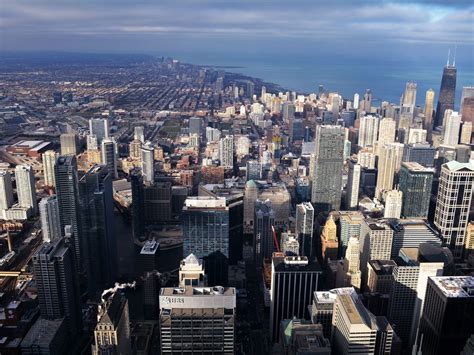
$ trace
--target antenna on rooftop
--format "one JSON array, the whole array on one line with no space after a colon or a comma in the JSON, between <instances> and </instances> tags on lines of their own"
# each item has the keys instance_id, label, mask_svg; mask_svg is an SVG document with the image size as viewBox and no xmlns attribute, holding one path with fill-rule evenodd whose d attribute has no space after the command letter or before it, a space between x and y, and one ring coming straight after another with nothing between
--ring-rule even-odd
<instances>
[{"instance_id":1,"label":"antenna on rooftop","mask_svg":"<svg viewBox=\"0 0 474 355\"><path fill-rule=\"evenodd\" d=\"M448 49L448 55L447 62L446 66L449 66L450 54L450 49Z\"/></svg>"},{"instance_id":2,"label":"antenna on rooftop","mask_svg":"<svg viewBox=\"0 0 474 355\"><path fill-rule=\"evenodd\" d=\"M455 45L455 50L454 52L453 65L451 66L455 67L456 55L457 49L457 45Z\"/></svg>"}]
</instances>

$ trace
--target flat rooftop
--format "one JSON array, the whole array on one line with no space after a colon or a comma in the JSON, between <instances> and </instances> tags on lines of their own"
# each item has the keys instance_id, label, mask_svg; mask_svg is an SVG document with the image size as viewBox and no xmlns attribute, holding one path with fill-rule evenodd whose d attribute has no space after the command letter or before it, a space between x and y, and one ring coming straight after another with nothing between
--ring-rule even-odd
<instances>
[{"instance_id":1,"label":"flat rooftop","mask_svg":"<svg viewBox=\"0 0 474 355\"><path fill-rule=\"evenodd\" d=\"M450 298L470 297L474 298L474 276L448 276L446 277L430 277L430 278L444 294L446 296Z\"/></svg>"}]
</instances>

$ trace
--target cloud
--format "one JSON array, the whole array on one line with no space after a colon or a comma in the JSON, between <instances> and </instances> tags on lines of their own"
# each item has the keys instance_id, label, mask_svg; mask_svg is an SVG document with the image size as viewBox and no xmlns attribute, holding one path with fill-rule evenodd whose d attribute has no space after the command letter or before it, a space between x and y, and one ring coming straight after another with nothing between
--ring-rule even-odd
<instances>
[{"instance_id":1,"label":"cloud","mask_svg":"<svg viewBox=\"0 0 474 355\"><path fill-rule=\"evenodd\" d=\"M136 49L137 41L150 43L171 45L170 40L180 39L180 45L192 45L196 39L207 45L225 45L225 42L244 41L285 42L292 46L295 41L317 44L328 40L340 45L350 40L391 43L456 43L470 46L474 45L473 20L474 7L471 1L456 0L446 5L447 1L382 1L378 0L352 1L316 1L312 0L278 1L261 1L241 0L237 1L209 0L194 1L188 0L175 1L163 0L159 2L118 0L114 1L32 0L0 0L0 46L6 49L23 50L31 47L49 49L67 42L67 38L72 39L78 50L94 51L100 41L109 38L120 42L121 48L130 51Z\"/></svg>"}]
</instances>

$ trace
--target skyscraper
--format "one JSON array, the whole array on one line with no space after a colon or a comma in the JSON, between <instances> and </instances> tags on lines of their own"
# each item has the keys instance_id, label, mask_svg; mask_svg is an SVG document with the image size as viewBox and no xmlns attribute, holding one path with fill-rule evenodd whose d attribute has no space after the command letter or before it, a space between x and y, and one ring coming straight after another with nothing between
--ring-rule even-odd
<instances>
[{"instance_id":1,"label":"skyscraper","mask_svg":"<svg viewBox=\"0 0 474 355\"><path fill-rule=\"evenodd\" d=\"M54 174L55 165L57 157L58 156L56 152L52 150L49 150L42 154L43 171L44 179L44 185L50 187L55 187L55 172Z\"/></svg>"},{"instance_id":2,"label":"skyscraper","mask_svg":"<svg viewBox=\"0 0 474 355\"><path fill-rule=\"evenodd\" d=\"M359 237L353 236L349 238L349 239L345 253L344 259L342 264L339 263L338 266L336 278L336 287L353 287L357 290L361 290L361 282L360 259L360 248Z\"/></svg>"},{"instance_id":3,"label":"skyscraper","mask_svg":"<svg viewBox=\"0 0 474 355\"><path fill-rule=\"evenodd\" d=\"M427 288L423 310L418 333L417 345L421 347L421 351L423 355L431 355L454 354L460 353L466 343L467 339L474 333L474 323L472 320L472 314L474 314L474 277L470 276L452 276L448 277L432 277L428 278Z\"/></svg>"},{"instance_id":4,"label":"skyscraper","mask_svg":"<svg viewBox=\"0 0 474 355\"><path fill-rule=\"evenodd\" d=\"M306 256L311 260L313 257L313 241L314 209L310 202L304 202L297 205L296 208L296 225L295 229L297 234L300 246L300 255Z\"/></svg>"},{"instance_id":5,"label":"skyscraper","mask_svg":"<svg viewBox=\"0 0 474 355\"><path fill-rule=\"evenodd\" d=\"M400 143L390 143L384 144L381 147L378 165L378 171L376 189L376 198L381 199L384 190L391 190L393 189L395 174L399 170L401 163L403 155L403 151L404 145Z\"/></svg>"},{"instance_id":6,"label":"skyscraper","mask_svg":"<svg viewBox=\"0 0 474 355\"><path fill-rule=\"evenodd\" d=\"M15 176L17 187L18 203L20 207L27 208L31 208L31 211L35 216L38 212L38 206L36 196L35 178L33 168L28 165L17 165L15 169Z\"/></svg>"},{"instance_id":7,"label":"skyscraper","mask_svg":"<svg viewBox=\"0 0 474 355\"><path fill-rule=\"evenodd\" d=\"M338 245L337 232L337 228L336 224L332 215L329 215L328 219L327 219L322 232L321 235L322 254L323 260L327 261L328 259L333 260L338 260Z\"/></svg>"},{"instance_id":8,"label":"skyscraper","mask_svg":"<svg viewBox=\"0 0 474 355\"><path fill-rule=\"evenodd\" d=\"M116 233L113 212L113 195L111 175L105 165L95 165L79 180L80 211L82 231L81 238L83 242L83 246L85 265L87 276L89 297L94 298L104 289L112 286L116 280L117 266L117 256Z\"/></svg>"},{"instance_id":9,"label":"skyscraper","mask_svg":"<svg viewBox=\"0 0 474 355\"><path fill-rule=\"evenodd\" d=\"M81 308L80 304L76 270L74 266L74 256L65 238L61 238L50 243L46 243L42 245L33 257L33 271L35 278L38 291L38 299L42 318L51 319L65 318L68 330L71 336L75 336L80 332L82 327Z\"/></svg>"},{"instance_id":10,"label":"skyscraper","mask_svg":"<svg viewBox=\"0 0 474 355\"><path fill-rule=\"evenodd\" d=\"M149 183L153 183L154 181L154 148L151 144L150 142L146 142L141 148L141 157L143 177L144 181Z\"/></svg>"},{"instance_id":11,"label":"skyscraper","mask_svg":"<svg viewBox=\"0 0 474 355\"><path fill-rule=\"evenodd\" d=\"M307 257L285 256L281 253L275 253L272 258L270 319L270 330L272 342L277 342L279 338L280 328L280 322L284 319L290 319L294 317L303 318L307 311L307 306L311 304L313 293L318 290L318 286L319 278L322 272L318 262L310 262Z\"/></svg>"},{"instance_id":12,"label":"skyscraper","mask_svg":"<svg viewBox=\"0 0 474 355\"><path fill-rule=\"evenodd\" d=\"M39 204L39 208L43 238L43 241L47 242L51 242L57 239L61 238L61 227L59 213L59 206L57 198L54 194L53 196L49 196L42 199Z\"/></svg>"},{"instance_id":13,"label":"skyscraper","mask_svg":"<svg viewBox=\"0 0 474 355\"><path fill-rule=\"evenodd\" d=\"M257 267L261 266L264 259L270 259L275 248L272 228L275 223L275 213L271 206L271 202L267 200L265 202L258 200L255 203L254 226L254 236L253 240L254 246L255 260Z\"/></svg>"},{"instance_id":14,"label":"skyscraper","mask_svg":"<svg viewBox=\"0 0 474 355\"><path fill-rule=\"evenodd\" d=\"M94 331L94 342L92 346L92 355L111 354L132 355L131 343L130 324L128 302L124 295L119 292L115 292L99 306L97 317L97 324Z\"/></svg>"},{"instance_id":15,"label":"skyscraper","mask_svg":"<svg viewBox=\"0 0 474 355\"><path fill-rule=\"evenodd\" d=\"M101 144L102 164L106 165L113 179L118 177L117 167L116 144L114 140L108 138L104 138Z\"/></svg>"},{"instance_id":16,"label":"skyscraper","mask_svg":"<svg viewBox=\"0 0 474 355\"><path fill-rule=\"evenodd\" d=\"M134 140L137 140L143 143L145 142L144 127L142 126L135 126L134 129Z\"/></svg>"},{"instance_id":17,"label":"skyscraper","mask_svg":"<svg viewBox=\"0 0 474 355\"><path fill-rule=\"evenodd\" d=\"M434 171L433 169L425 168L421 164L414 162L403 162L400 170L399 183L399 188L402 193L403 202L402 205L402 215L406 218L427 218L431 194Z\"/></svg>"},{"instance_id":18,"label":"skyscraper","mask_svg":"<svg viewBox=\"0 0 474 355\"><path fill-rule=\"evenodd\" d=\"M402 248L395 260L396 265L392 271L393 279L390 294L388 312L388 318L395 327L397 334L402 340L406 348L409 348L414 342L420 314L425 296L427 278L431 276L438 276L442 275L444 262L426 262L418 258L418 248Z\"/></svg>"},{"instance_id":19,"label":"skyscraper","mask_svg":"<svg viewBox=\"0 0 474 355\"><path fill-rule=\"evenodd\" d=\"M425 167L434 167L434 160L436 153L436 148L435 148L428 144L423 144L417 143L415 144L404 145L403 159L401 159L405 162L415 162L420 164Z\"/></svg>"},{"instance_id":20,"label":"skyscraper","mask_svg":"<svg viewBox=\"0 0 474 355\"><path fill-rule=\"evenodd\" d=\"M74 133L66 133L60 135L61 156L62 155L76 155L78 152L78 138L76 134Z\"/></svg>"},{"instance_id":21,"label":"skyscraper","mask_svg":"<svg viewBox=\"0 0 474 355\"><path fill-rule=\"evenodd\" d=\"M130 172L130 176L132 195L132 222L133 236L135 240L144 241L145 239L145 233L144 210L143 212L144 205L144 201L143 178L142 173L140 168L133 168Z\"/></svg>"},{"instance_id":22,"label":"skyscraper","mask_svg":"<svg viewBox=\"0 0 474 355\"><path fill-rule=\"evenodd\" d=\"M9 209L13 205L14 201L12 182L10 173L3 169L0 173L0 218L3 218L4 209L5 210Z\"/></svg>"},{"instance_id":23,"label":"skyscraper","mask_svg":"<svg viewBox=\"0 0 474 355\"><path fill-rule=\"evenodd\" d=\"M452 112L447 119L446 123L446 127L444 127L444 137L443 141L444 145L455 147L459 142L459 138L461 123L461 115L458 114L458 112Z\"/></svg>"},{"instance_id":24,"label":"skyscraper","mask_svg":"<svg viewBox=\"0 0 474 355\"><path fill-rule=\"evenodd\" d=\"M403 192L398 190L389 190L384 192L384 200L385 204L384 213L384 218L400 218L401 214L403 197Z\"/></svg>"},{"instance_id":25,"label":"skyscraper","mask_svg":"<svg viewBox=\"0 0 474 355\"><path fill-rule=\"evenodd\" d=\"M444 116L445 110L449 109L454 110L455 93L456 85L456 80L457 70L454 64L450 65L448 55L448 61L446 65L443 70L443 72L436 111L433 128L442 125Z\"/></svg>"},{"instance_id":26,"label":"skyscraper","mask_svg":"<svg viewBox=\"0 0 474 355\"><path fill-rule=\"evenodd\" d=\"M198 258L203 258L214 252L219 251L228 258L229 256L229 208L226 204L225 198L218 198L207 196L202 196L198 197L188 197L185 202L181 216L181 220L183 231L183 254L188 255L192 253Z\"/></svg>"},{"instance_id":27,"label":"skyscraper","mask_svg":"<svg viewBox=\"0 0 474 355\"><path fill-rule=\"evenodd\" d=\"M161 346L161 354L192 353L208 353L231 355L235 353L236 303L236 289L219 286L213 287L199 287L187 286L183 288L162 288L159 295L160 312L159 323Z\"/></svg>"},{"instance_id":28,"label":"skyscraper","mask_svg":"<svg viewBox=\"0 0 474 355\"><path fill-rule=\"evenodd\" d=\"M357 211L353 211L349 212L339 212L340 238L340 256L344 257L347 245L349 241L350 237L354 236L359 238L361 234L361 228L364 221L364 217L361 212Z\"/></svg>"},{"instance_id":29,"label":"skyscraper","mask_svg":"<svg viewBox=\"0 0 474 355\"><path fill-rule=\"evenodd\" d=\"M361 171L361 165L356 162L358 161L352 160L348 160L348 175L346 197L346 209L355 209L358 205L359 199L359 194Z\"/></svg>"},{"instance_id":30,"label":"skyscraper","mask_svg":"<svg viewBox=\"0 0 474 355\"><path fill-rule=\"evenodd\" d=\"M232 169L233 167L233 153L234 151L233 136L229 135L220 139L219 144L219 158L221 166L228 169Z\"/></svg>"},{"instance_id":31,"label":"skyscraper","mask_svg":"<svg viewBox=\"0 0 474 355\"><path fill-rule=\"evenodd\" d=\"M402 112L408 112L412 114L413 114L416 104L417 84L413 82L410 81L406 83L406 87L404 92L401 98L401 104Z\"/></svg>"},{"instance_id":32,"label":"skyscraper","mask_svg":"<svg viewBox=\"0 0 474 355\"><path fill-rule=\"evenodd\" d=\"M248 180L245 186L244 195L244 231L249 234L253 232L254 225L254 221L255 203L258 198L258 188L256 184L253 180Z\"/></svg>"},{"instance_id":33,"label":"skyscraper","mask_svg":"<svg viewBox=\"0 0 474 355\"><path fill-rule=\"evenodd\" d=\"M344 128L340 126L324 125L318 125L316 129L315 144L316 148L313 161L314 161L312 181L312 196L311 201L316 212L328 212L332 210L339 210L341 201L342 177L342 171L344 151Z\"/></svg>"},{"instance_id":34,"label":"skyscraper","mask_svg":"<svg viewBox=\"0 0 474 355\"><path fill-rule=\"evenodd\" d=\"M467 163L460 163L456 161L451 161L442 165L437 197L434 221L435 226L437 227L445 244L449 246L456 258L461 258L464 243L464 239L469 218L469 214L472 198L474 186L474 165Z\"/></svg>"},{"instance_id":35,"label":"skyscraper","mask_svg":"<svg viewBox=\"0 0 474 355\"><path fill-rule=\"evenodd\" d=\"M389 117L386 117L381 120L379 125L377 142L379 147L384 144L387 143L391 143L395 142L396 128L396 123L394 119ZM378 153L377 151L377 155L381 155Z\"/></svg>"},{"instance_id":36,"label":"skyscraper","mask_svg":"<svg viewBox=\"0 0 474 355\"><path fill-rule=\"evenodd\" d=\"M427 132L427 138L430 143L431 139L433 127L433 120L434 100L435 94L434 90L430 88L426 91L425 102L424 112L423 127Z\"/></svg>"},{"instance_id":37,"label":"skyscraper","mask_svg":"<svg viewBox=\"0 0 474 355\"><path fill-rule=\"evenodd\" d=\"M377 139L378 134L379 130L379 117L372 115L361 116L360 119L359 138L358 145L363 148L369 146L373 146Z\"/></svg>"},{"instance_id":38,"label":"skyscraper","mask_svg":"<svg viewBox=\"0 0 474 355\"><path fill-rule=\"evenodd\" d=\"M201 134L202 126L202 120L200 117L196 117L194 116L189 119L189 135L196 134L199 136Z\"/></svg>"},{"instance_id":39,"label":"skyscraper","mask_svg":"<svg viewBox=\"0 0 474 355\"><path fill-rule=\"evenodd\" d=\"M97 139L97 143L101 146L102 141L107 138L109 137L109 123L107 118L93 118L89 120L89 131L91 135L95 135Z\"/></svg>"},{"instance_id":40,"label":"skyscraper","mask_svg":"<svg viewBox=\"0 0 474 355\"><path fill-rule=\"evenodd\" d=\"M372 100L372 93L370 89L366 89L366 91L364 95L363 107L361 109L366 112L369 113L371 112Z\"/></svg>"},{"instance_id":41,"label":"skyscraper","mask_svg":"<svg viewBox=\"0 0 474 355\"><path fill-rule=\"evenodd\" d=\"M81 256L82 249L81 240L81 225L79 217L79 207L78 180L78 175L76 157L74 156L69 155L65 156L59 156L56 162L55 170L56 186L56 192L58 201L61 226L62 232L66 226L70 225L73 233L73 241L72 245L74 250L75 256L76 268L78 271L82 271L82 267L80 267L82 261Z\"/></svg>"}]
</instances>

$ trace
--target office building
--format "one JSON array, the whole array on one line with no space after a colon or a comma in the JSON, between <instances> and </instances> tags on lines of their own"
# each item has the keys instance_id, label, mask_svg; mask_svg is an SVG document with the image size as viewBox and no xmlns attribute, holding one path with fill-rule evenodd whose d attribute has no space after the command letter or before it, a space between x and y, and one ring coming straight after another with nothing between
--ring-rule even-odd
<instances>
[{"instance_id":1,"label":"office building","mask_svg":"<svg viewBox=\"0 0 474 355\"><path fill-rule=\"evenodd\" d=\"M108 138L104 138L101 144L102 164L106 165L113 179L118 178L117 165L117 149L116 142L113 140Z\"/></svg>"},{"instance_id":2,"label":"office building","mask_svg":"<svg viewBox=\"0 0 474 355\"><path fill-rule=\"evenodd\" d=\"M275 214L270 201L262 201L258 200L255 202L254 225L254 235L253 237L255 260L257 267L260 267L265 259L270 259L275 249L275 244L273 232L273 227L275 223Z\"/></svg>"},{"instance_id":3,"label":"office building","mask_svg":"<svg viewBox=\"0 0 474 355\"><path fill-rule=\"evenodd\" d=\"M434 161L436 153L436 148L428 144L417 143L415 144L404 145L403 162L413 162L418 163L425 167L434 167Z\"/></svg>"},{"instance_id":4,"label":"office building","mask_svg":"<svg viewBox=\"0 0 474 355\"><path fill-rule=\"evenodd\" d=\"M17 165L15 169L15 177L17 188L18 203L19 207L22 207L27 209L31 209L31 211L35 216L38 212L38 206L36 196L35 178L33 168L28 165Z\"/></svg>"},{"instance_id":5,"label":"office building","mask_svg":"<svg viewBox=\"0 0 474 355\"><path fill-rule=\"evenodd\" d=\"M14 200L12 182L10 173L6 170L0 170L0 218L3 218L4 211L8 209L13 206Z\"/></svg>"},{"instance_id":6,"label":"office building","mask_svg":"<svg viewBox=\"0 0 474 355\"><path fill-rule=\"evenodd\" d=\"M362 285L367 285L367 264L369 260L390 260L393 237L393 231L387 223L380 221L370 219L366 219L362 224L361 230L360 243L360 267L362 279Z\"/></svg>"},{"instance_id":7,"label":"office building","mask_svg":"<svg viewBox=\"0 0 474 355\"><path fill-rule=\"evenodd\" d=\"M68 352L66 350L68 337L66 325L64 318L49 320L51 319L38 318L33 324L26 334L21 342L20 349L21 347L21 354L25 355L48 354L63 354Z\"/></svg>"},{"instance_id":8,"label":"office building","mask_svg":"<svg viewBox=\"0 0 474 355\"><path fill-rule=\"evenodd\" d=\"M431 194L434 173L433 169L426 168L416 162L403 162L399 174L399 189L402 193L403 202L402 205L402 214L404 218L427 218Z\"/></svg>"},{"instance_id":9,"label":"office building","mask_svg":"<svg viewBox=\"0 0 474 355\"><path fill-rule=\"evenodd\" d=\"M359 139L358 143L359 147L364 148L370 146L374 146L374 144L377 140L379 128L379 118L376 116L370 115L360 117Z\"/></svg>"},{"instance_id":10,"label":"office building","mask_svg":"<svg viewBox=\"0 0 474 355\"><path fill-rule=\"evenodd\" d=\"M407 141L405 138L406 144L410 144L423 143L427 142L427 131L424 129L410 127L408 133L408 137Z\"/></svg>"},{"instance_id":11,"label":"office building","mask_svg":"<svg viewBox=\"0 0 474 355\"><path fill-rule=\"evenodd\" d=\"M449 62L449 56L448 61L446 66L444 67L443 72L439 94L435 117L433 127L437 127L443 125L443 118L446 110L449 109L453 110L454 108L456 81L457 70L453 62L452 66Z\"/></svg>"},{"instance_id":12,"label":"office building","mask_svg":"<svg viewBox=\"0 0 474 355\"><path fill-rule=\"evenodd\" d=\"M313 297L311 308L311 320L313 324L321 324L323 328L323 333L324 337L330 339L332 331L332 322L334 306L335 301L338 294L351 293L355 293L354 288L350 287L345 288L337 288L327 291L318 291L314 292Z\"/></svg>"},{"instance_id":13,"label":"office building","mask_svg":"<svg viewBox=\"0 0 474 355\"><path fill-rule=\"evenodd\" d=\"M79 218L79 212L80 208L79 204L78 181L77 161L75 156L59 156L56 162L55 170L56 186L56 192L58 201L61 226L62 232L66 226L71 226L73 237L73 242L72 244L74 248L76 268L79 271L83 271L81 255L82 254L81 235L81 226Z\"/></svg>"},{"instance_id":14,"label":"office building","mask_svg":"<svg viewBox=\"0 0 474 355\"><path fill-rule=\"evenodd\" d=\"M142 188L143 198L143 208L141 212L143 215L144 221L146 225L157 225L165 223L171 220L171 201L172 197L171 192L172 187L170 182L156 182L151 185L147 184Z\"/></svg>"},{"instance_id":15,"label":"office building","mask_svg":"<svg viewBox=\"0 0 474 355\"><path fill-rule=\"evenodd\" d=\"M142 157L142 142L138 140L133 140L129 145L129 157L141 161Z\"/></svg>"},{"instance_id":16,"label":"office building","mask_svg":"<svg viewBox=\"0 0 474 355\"><path fill-rule=\"evenodd\" d=\"M273 209L275 213L275 227L285 227L288 223L290 216L291 196L285 184L283 183L279 183L271 186L267 186L260 190L259 196L259 200L264 201L270 201Z\"/></svg>"},{"instance_id":17,"label":"office building","mask_svg":"<svg viewBox=\"0 0 474 355\"><path fill-rule=\"evenodd\" d=\"M321 234L322 256L323 260L327 261L328 259L333 260L338 260L338 245L339 243L337 237L337 228L336 224L332 215L329 215L328 219L327 219Z\"/></svg>"},{"instance_id":18,"label":"office building","mask_svg":"<svg viewBox=\"0 0 474 355\"><path fill-rule=\"evenodd\" d=\"M399 253L398 257L394 259L396 266L392 269L393 280L390 292L388 311L388 318L395 327L397 334L402 340L404 347L410 349L415 340L416 332L421 311L425 297L427 278L431 276L440 276L443 272L444 262L426 262L418 259L418 248L402 248Z\"/></svg>"},{"instance_id":19,"label":"office building","mask_svg":"<svg viewBox=\"0 0 474 355\"><path fill-rule=\"evenodd\" d=\"M461 258L466 230L469 219L469 214L474 186L474 166L469 163L460 163L456 161L452 161L442 165L436 204L434 223L438 229L445 245L449 246L456 258Z\"/></svg>"},{"instance_id":20,"label":"office building","mask_svg":"<svg viewBox=\"0 0 474 355\"><path fill-rule=\"evenodd\" d=\"M92 355L113 354L132 355L129 311L128 306L128 302L124 295L119 292L115 292L105 300L103 300L99 306L97 317L97 324L94 331L94 342L92 345Z\"/></svg>"},{"instance_id":21,"label":"office building","mask_svg":"<svg viewBox=\"0 0 474 355\"><path fill-rule=\"evenodd\" d=\"M318 263L309 261L307 257L285 256L281 253L275 253L272 258L270 319L270 330L272 342L277 342L280 334L280 323L283 319L304 318L307 311L307 306L311 304L313 294L318 288L318 282L322 271Z\"/></svg>"},{"instance_id":22,"label":"office building","mask_svg":"<svg viewBox=\"0 0 474 355\"><path fill-rule=\"evenodd\" d=\"M299 241L300 249L300 255L306 256L311 260L313 256L313 241L314 209L310 202L304 202L297 205L296 208L296 225L295 229Z\"/></svg>"},{"instance_id":23,"label":"office building","mask_svg":"<svg viewBox=\"0 0 474 355\"><path fill-rule=\"evenodd\" d=\"M41 227L43 236L43 241L47 242L51 242L57 239L61 239L61 229L58 200L56 196L52 195L44 198L40 201L39 206L39 210L41 223Z\"/></svg>"},{"instance_id":24,"label":"office building","mask_svg":"<svg viewBox=\"0 0 474 355\"><path fill-rule=\"evenodd\" d=\"M65 318L67 330L72 337L81 332L82 328L81 308L80 303L76 270L74 266L74 256L67 239L62 238L53 241L52 243L46 243L41 246L32 258L34 275L38 292L38 300L42 319L43 318L51 320Z\"/></svg>"},{"instance_id":25,"label":"office building","mask_svg":"<svg viewBox=\"0 0 474 355\"><path fill-rule=\"evenodd\" d=\"M221 166L222 166L227 169L232 169L233 167L233 157L234 149L233 136L229 135L229 136L224 137L219 140L219 158Z\"/></svg>"},{"instance_id":26,"label":"office building","mask_svg":"<svg viewBox=\"0 0 474 355\"><path fill-rule=\"evenodd\" d=\"M197 258L194 254L191 254L181 261L179 271L179 287L184 288L187 286L200 287L207 286L207 278L205 274L203 265L201 260Z\"/></svg>"},{"instance_id":27,"label":"office building","mask_svg":"<svg viewBox=\"0 0 474 355\"><path fill-rule=\"evenodd\" d=\"M133 168L130 172L130 176L132 195L132 224L133 236L135 240L139 240L141 241L145 240L145 221L143 207L144 209L144 197L143 178L142 173L140 168Z\"/></svg>"},{"instance_id":28,"label":"office building","mask_svg":"<svg viewBox=\"0 0 474 355\"><path fill-rule=\"evenodd\" d=\"M89 131L90 135L95 135L98 145L101 145L103 140L109 138L109 123L107 118L93 118L89 120Z\"/></svg>"},{"instance_id":29,"label":"office building","mask_svg":"<svg viewBox=\"0 0 474 355\"><path fill-rule=\"evenodd\" d=\"M144 127L142 126L135 126L134 129L134 140L137 140L141 142L142 143L146 142L145 141Z\"/></svg>"},{"instance_id":30,"label":"office building","mask_svg":"<svg viewBox=\"0 0 474 355\"><path fill-rule=\"evenodd\" d=\"M375 354L375 349L377 337L377 328L375 318L363 305L355 292L349 293L338 294L335 299L332 323L332 341L333 351L338 354Z\"/></svg>"},{"instance_id":31,"label":"office building","mask_svg":"<svg viewBox=\"0 0 474 355\"><path fill-rule=\"evenodd\" d=\"M464 254L466 259L469 259L470 255L474 255L474 222L470 222L468 225L466 232L465 243L465 251L464 249L465 254Z\"/></svg>"},{"instance_id":32,"label":"office building","mask_svg":"<svg viewBox=\"0 0 474 355\"><path fill-rule=\"evenodd\" d=\"M390 143L384 144L380 147L380 154L378 164L378 169L376 189L376 198L381 199L384 190L392 190L393 188L395 175L400 168L401 163L403 154L404 145L400 143Z\"/></svg>"},{"instance_id":33,"label":"office building","mask_svg":"<svg viewBox=\"0 0 474 355\"><path fill-rule=\"evenodd\" d=\"M189 135L196 134L199 136L200 134L201 136L202 122L202 118L193 116L189 118Z\"/></svg>"},{"instance_id":34,"label":"office building","mask_svg":"<svg viewBox=\"0 0 474 355\"><path fill-rule=\"evenodd\" d=\"M88 151L93 150L98 150L99 146L98 144L97 137L94 135L90 135L90 134L86 136L86 148Z\"/></svg>"},{"instance_id":35,"label":"office building","mask_svg":"<svg viewBox=\"0 0 474 355\"><path fill-rule=\"evenodd\" d=\"M144 182L153 183L154 181L154 148L150 142L146 142L141 148L141 154L142 170L143 178Z\"/></svg>"},{"instance_id":36,"label":"office building","mask_svg":"<svg viewBox=\"0 0 474 355\"><path fill-rule=\"evenodd\" d=\"M95 165L79 180L80 212L80 218L82 230L81 237L83 244L84 257L87 276L89 297L93 298L99 294L102 290L112 286L116 282L117 264L117 248L115 222L113 213L114 207L112 183L112 177L106 166L102 165Z\"/></svg>"},{"instance_id":37,"label":"office building","mask_svg":"<svg viewBox=\"0 0 474 355\"><path fill-rule=\"evenodd\" d=\"M340 256L344 257L349 238L354 236L358 238L361 232L361 227L364 221L364 217L361 212L357 211L350 212L341 211L339 214L340 236L339 238L340 244Z\"/></svg>"},{"instance_id":38,"label":"office building","mask_svg":"<svg viewBox=\"0 0 474 355\"><path fill-rule=\"evenodd\" d=\"M159 323L161 346L161 354L190 353L202 353L206 352L230 355L235 353L236 299L236 288L214 287L196 287L188 286L184 288L162 288L159 295L160 312Z\"/></svg>"},{"instance_id":39,"label":"office building","mask_svg":"<svg viewBox=\"0 0 474 355\"><path fill-rule=\"evenodd\" d=\"M348 175L346 197L346 208L350 210L358 207L361 172L362 166L353 160L348 160Z\"/></svg>"},{"instance_id":40,"label":"office building","mask_svg":"<svg viewBox=\"0 0 474 355\"><path fill-rule=\"evenodd\" d=\"M372 97L372 93L370 89L366 89L366 91L364 95L364 100L362 103L362 105L361 110L367 113L370 113L371 111Z\"/></svg>"},{"instance_id":41,"label":"office building","mask_svg":"<svg viewBox=\"0 0 474 355\"><path fill-rule=\"evenodd\" d=\"M324 125L318 125L316 128L315 144L316 148L313 158L313 164L311 180L312 180L312 196L311 201L316 212L327 212L340 209L342 184L342 171L344 151L344 128L340 126Z\"/></svg>"},{"instance_id":42,"label":"office building","mask_svg":"<svg viewBox=\"0 0 474 355\"><path fill-rule=\"evenodd\" d=\"M470 276L454 276L452 277L430 277L428 281L423 311L418 332L417 344L420 348L421 354L426 355L457 354L463 349L468 339L474 332L474 323L471 316L474 312L474 277Z\"/></svg>"},{"instance_id":43,"label":"office building","mask_svg":"<svg viewBox=\"0 0 474 355\"><path fill-rule=\"evenodd\" d=\"M459 137L461 126L461 115L457 112L452 112L447 118L446 123L446 127L445 125L444 129L443 145L454 147L459 143Z\"/></svg>"},{"instance_id":44,"label":"office building","mask_svg":"<svg viewBox=\"0 0 474 355\"><path fill-rule=\"evenodd\" d=\"M390 292L393 282L393 269L398 265L392 260L370 260L368 263L368 275L367 288L370 293L377 293L389 296Z\"/></svg>"},{"instance_id":45,"label":"office building","mask_svg":"<svg viewBox=\"0 0 474 355\"><path fill-rule=\"evenodd\" d=\"M55 174L54 172L56 160L58 156L57 153L52 150L49 150L42 154L43 171L44 181L44 185L50 187L54 187L56 186L55 179Z\"/></svg>"},{"instance_id":46,"label":"office building","mask_svg":"<svg viewBox=\"0 0 474 355\"><path fill-rule=\"evenodd\" d=\"M218 250L228 258L229 256L229 208L226 204L225 198L218 198L207 196L200 196L198 197L188 197L185 202L182 213L181 220L183 231L183 254L188 255L192 253L201 259Z\"/></svg>"},{"instance_id":47,"label":"office building","mask_svg":"<svg viewBox=\"0 0 474 355\"><path fill-rule=\"evenodd\" d=\"M353 236L349 238L346 249L343 262L337 264L336 287L353 287L357 290L361 290L361 282L360 259L360 243L358 237Z\"/></svg>"},{"instance_id":48,"label":"office building","mask_svg":"<svg viewBox=\"0 0 474 355\"><path fill-rule=\"evenodd\" d=\"M263 167L261 163L256 160L248 160L246 164L246 177L247 181L254 180L261 180L263 175Z\"/></svg>"},{"instance_id":49,"label":"office building","mask_svg":"<svg viewBox=\"0 0 474 355\"><path fill-rule=\"evenodd\" d=\"M427 137L429 142L431 142L431 136L433 128L433 124L434 102L435 94L434 90L430 88L426 91L425 100L424 112L423 127L427 132Z\"/></svg>"},{"instance_id":50,"label":"office building","mask_svg":"<svg viewBox=\"0 0 474 355\"><path fill-rule=\"evenodd\" d=\"M331 355L331 348L330 341L323 334L323 328L321 324L314 324L307 320L294 318L282 320L280 327L280 344L284 354L308 354Z\"/></svg>"},{"instance_id":51,"label":"office building","mask_svg":"<svg viewBox=\"0 0 474 355\"><path fill-rule=\"evenodd\" d=\"M385 143L391 143L395 142L396 128L396 123L394 119L389 117L385 117L380 121L378 133L378 137L377 141L378 143L378 147ZM376 155L381 155L377 152L378 154Z\"/></svg>"},{"instance_id":52,"label":"office building","mask_svg":"<svg viewBox=\"0 0 474 355\"><path fill-rule=\"evenodd\" d=\"M429 243L435 246L441 246L442 241L435 230L423 219L402 219L398 220L393 220L389 222L389 224L393 231L393 241L391 255L391 259L397 257L401 248L417 248L422 243Z\"/></svg>"},{"instance_id":53,"label":"office building","mask_svg":"<svg viewBox=\"0 0 474 355\"><path fill-rule=\"evenodd\" d=\"M281 234L281 239L280 244L281 252L286 256L299 256L300 254L300 247L299 242L295 234L293 234L289 232L286 232Z\"/></svg>"},{"instance_id":54,"label":"office building","mask_svg":"<svg viewBox=\"0 0 474 355\"><path fill-rule=\"evenodd\" d=\"M391 190L387 191L384 191L383 196L385 205L384 206L384 218L396 218L396 219L400 218L402 209L403 192L398 190Z\"/></svg>"},{"instance_id":55,"label":"office building","mask_svg":"<svg viewBox=\"0 0 474 355\"><path fill-rule=\"evenodd\" d=\"M252 234L253 232L254 224L255 202L258 198L258 188L256 184L252 179L246 183L244 191L244 232L248 234Z\"/></svg>"},{"instance_id":56,"label":"office building","mask_svg":"<svg viewBox=\"0 0 474 355\"><path fill-rule=\"evenodd\" d=\"M60 135L61 156L62 155L74 155L78 154L79 150L78 136L74 133L66 133Z\"/></svg>"},{"instance_id":57,"label":"office building","mask_svg":"<svg viewBox=\"0 0 474 355\"><path fill-rule=\"evenodd\" d=\"M406 83L406 85L405 90L401 98L400 107L401 105L402 112L410 112L412 115L416 104L417 84L413 82L410 81Z\"/></svg>"}]
</instances>

